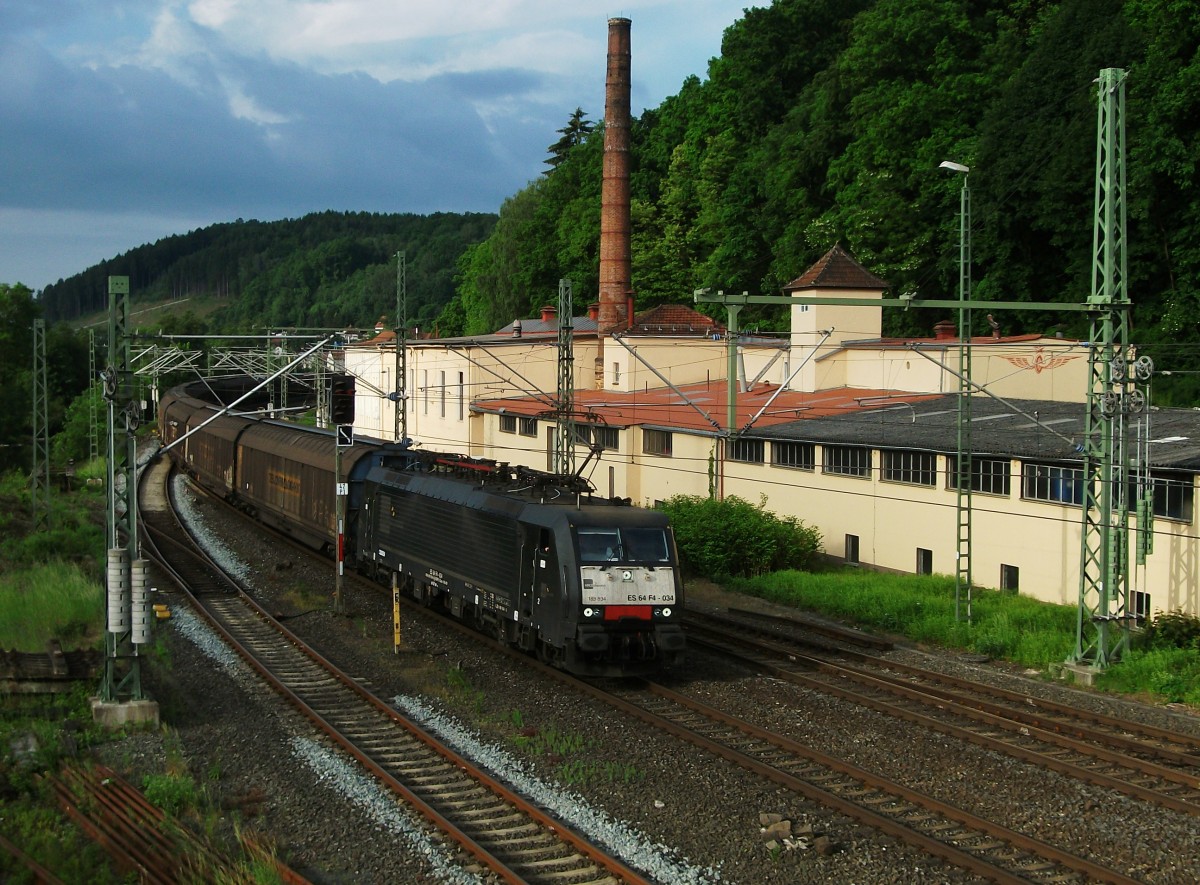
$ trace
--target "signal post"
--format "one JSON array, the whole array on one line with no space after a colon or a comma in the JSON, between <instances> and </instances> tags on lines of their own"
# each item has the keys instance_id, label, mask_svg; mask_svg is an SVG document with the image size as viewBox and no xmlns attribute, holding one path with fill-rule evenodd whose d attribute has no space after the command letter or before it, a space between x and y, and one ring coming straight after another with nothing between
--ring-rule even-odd
<instances>
[{"instance_id":1,"label":"signal post","mask_svg":"<svg viewBox=\"0 0 1200 885\"><path fill-rule=\"evenodd\" d=\"M339 373L331 376L330 399L330 418L335 427L335 506L336 532L334 606L335 613L345 614L344 583L346 502L348 494L348 483L345 478L342 465L342 450L353 445L353 426L355 407L355 383L353 374Z\"/></svg>"}]
</instances>

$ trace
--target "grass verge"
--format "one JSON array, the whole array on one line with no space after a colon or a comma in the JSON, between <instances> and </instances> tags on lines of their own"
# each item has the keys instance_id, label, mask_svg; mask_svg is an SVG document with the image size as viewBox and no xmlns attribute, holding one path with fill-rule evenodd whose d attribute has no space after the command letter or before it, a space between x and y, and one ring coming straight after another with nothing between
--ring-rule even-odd
<instances>
[{"instance_id":1,"label":"grass verge","mask_svg":"<svg viewBox=\"0 0 1200 885\"><path fill-rule=\"evenodd\" d=\"M780 604L809 610L882 632L902 635L916 642L977 653L1046 672L1065 661L1076 647L1077 607L1051 604L1008 593L976 589L971 596L971 622L956 617L955 584L953 577L894 575L858 570L818 572L781 571L757 577L730 580L727 589ZM1184 632L1193 619L1159 614L1156 619L1174 625L1176 635L1164 636L1160 629L1135 638L1132 649L1097 678L1096 686L1107 691L1135 694L1161 701L1200 706L1200 642ZM959 598L959 611L965 615L965 599Z\"/></svg>"}]
</instances>

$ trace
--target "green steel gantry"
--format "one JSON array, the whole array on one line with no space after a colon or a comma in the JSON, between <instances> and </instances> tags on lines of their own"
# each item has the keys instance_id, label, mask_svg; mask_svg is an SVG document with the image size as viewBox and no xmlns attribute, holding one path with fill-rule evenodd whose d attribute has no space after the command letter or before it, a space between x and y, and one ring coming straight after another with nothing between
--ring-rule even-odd
<instances>
[{"instance_id":1,"label":"green steel gantry","mask_svg":"<svg viewBox=\"0 0 1200 885\"><path fill-rule=\"evenodd\" d=\"M106 650L102 680L99 694L102 701L112 702L129 698L143 700L139 658L129 625L114 626L110 615L116 607L113 597L123 591L114 582L113 556L118 553L126 564L138 559L136 432L139 420L139 410L133 398L134 385L130 362L129 303L129 277L111 275L108 279L109 308L108 363L103 374L104 396L108 403L108 463L107 476L108 498L107 541L110 565L106 590Z\"/></svg>"},{"instance_id":2,"label":"green steel gantry","mask_svg":"<svg viewBox=\"0 0 1200 885\"><path fill-rule=\"evenodd\" d=\"M1096 309L1092 312L1089 382L1083 452L1082 534L1077 639L1072 662L1102 669L1119 658L1128 645L1133 614L1129 584L1129 487L1132 460L1129 441L1129 418L1146 410L1146 396L1134 385L1135 377L1147 382L1153 369L1147 358L1133 359L1129 339L1131 305L1127 290L1125 131L1124 110L1126 71L1106 68L1100 72L1097 126L1095 205L1092 281L1089 303ZM1152 507L1137 509L1138 517L1152 517ZM1144 484L1142 493L1152 495L1152 486Z\"/></svg>"},{"instance_id":3,"label":"green steel gantry","mask_svg":"<svg viewBox=\"0 0 1200 885\"><path fill-rule=\"evenodd\" d=\"M50 492L49 439L45 319L38 318L33 320L33 365L31 505L33 528L43 530L50 527Z\"/></svg>"},{"instance_id":4,"label":"green steel gantry","mask_svg":"<svg viewBox=\"0 0 1200 885\"><path fill-rule=\"evenodd\" d=\"M556 427L553 458L553 472L564 475L570 475L575 473L573 417L574 405L573 305L572 282L568 279L560 279L559 283L557 320L558 324L557 345L558 367L555 411Z\"/></svg>"},{"instance_id":5,"label":"green steel gantry","mask_svg":"<svg viewBox=\"0 0 1200 885\"><path fill-rule=\"evenodd\" d=\"M408 438L407 427L407 302L406 251L397 252L397 284L395 373L394 392L394 434L396 441L403 443Z\"/></svg>"},{"instance_id":6,"label":"green steel gantry","mask_svg":"<svg viewBox=\"0 0 1200 885\"><path fill-rule=\"evenodd\" d=\"M726 442L736 436L736 362L738 313L745 304L875 306L954 309L959 311L960 346L965 367L970 365L970 310L1047 310L1088 313L1091 319L1090 368L1084 439L1079 445L1085 466L1077 645L1070 662L1102 669L1119 658L1128 643L1132 614L1128 584L1129 510L1126 485L1131 475L1127 416L1146 409L1146 396L1132 386L1133 379L1148 381L1153 367L1145 357L1133 361L1129 343L1130 302L1126 293L1124 101L1125 71L1115 68L1100 71L1092 294L1085 303L976 301L967 296L969 252L960 254L960 298L956 300L904 298L846 298L815 296L727 294L704 289L694 291L695 302L723 304L729 311L729 373ZM971 469L968 462L970 407L958 411L958 580L969 579L970 545ZM1150 519L1152 486L1144 482L1137 517ZM961 222L960 249L966 249L969 199L964 183ZM960 399L969 399L976 388L965 373L960 373ZM1149 545L1139 544L1138 555L1142 558ZM1149 533L1144 525L1139 525L1139 538Z\"/></svg>"}]
</instances>

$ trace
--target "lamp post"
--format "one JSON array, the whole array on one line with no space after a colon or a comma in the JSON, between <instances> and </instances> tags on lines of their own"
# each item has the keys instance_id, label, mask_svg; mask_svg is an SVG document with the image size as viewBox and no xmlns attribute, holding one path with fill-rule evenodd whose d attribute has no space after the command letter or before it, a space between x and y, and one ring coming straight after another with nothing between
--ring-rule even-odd
<instances>
[{"instance_id":1,"label":"lamp post","mask_svg":"<svg viewBox=\"0 0 1200 885\"><path fill-rule=\"evenodd\" d=\"M971 622L971 524L972 506L971 497L973 478L971 427L971 316L970 307L971 271L969 166L944 160L939 167L963 175L960 201L959 310L959 371L960 385L958 401L956 480L957 506L957 533L955 603L956 620L962 620L960 601L965 595L965 618Z\"/></svg>"}]
</instances>

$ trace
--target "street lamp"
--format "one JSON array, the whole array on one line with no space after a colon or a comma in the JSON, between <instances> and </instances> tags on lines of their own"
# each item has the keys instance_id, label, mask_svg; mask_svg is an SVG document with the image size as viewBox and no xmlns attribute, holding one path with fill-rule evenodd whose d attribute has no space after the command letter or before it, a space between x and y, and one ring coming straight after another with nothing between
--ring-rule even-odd
<instances>
[{"instance_id":1,"label":"street lamp","mask_svg":"<svg viewBox=\"0 0 1200 885\"><path fill-rule=\"evenodd\" d=\"M964 174L960 202L960 276L959 295L960 301L965 302L970 299L971 280L970 265L971 256L970 241L970 194L968 184L969 166L951 161L943 161L938 167ZM965 316L968 322L967 330L962 327L964 313L960 311L960 339L965 339L969 332L969 309L964 306Z\"/></svg>"},{"instance_id":2,"label":"street lamp","mask_svg":"<svg viewBox=\"0 0 1200 885\"><path fill-rule=\"evenodd\" d=\"M966 621L971 622L971 538L972 506L971 497L973 477L971 427L971 397L972 393L970 339L971 333L970 293L971 283L970 256L970 195L968 186L969 166L944 160L938 167L963 174L960 205L959 358L960 387L958 401L956 484L958 502L956 568L956 620L960 620L959 603L964 590L966 599Z\"/></svg>"}]
</instances>

